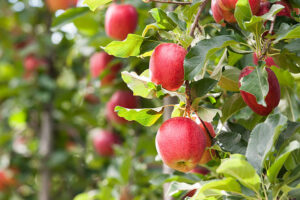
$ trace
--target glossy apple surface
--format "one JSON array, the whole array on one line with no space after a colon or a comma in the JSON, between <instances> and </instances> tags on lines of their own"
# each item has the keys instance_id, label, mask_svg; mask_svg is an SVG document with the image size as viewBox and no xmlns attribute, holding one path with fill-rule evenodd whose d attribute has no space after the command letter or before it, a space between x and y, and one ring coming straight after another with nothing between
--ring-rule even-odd
<instances>
[{"instance_id":1,"label":"glossy apple surface","mask_svg":"<svg viewBox=\"0 0 300 200\"><path fill-rule=\"evenodd\" d=\"M212 147L210 146L212 145L211 136L213 139L216 135L214 130L212 124L208 122L204 122L205 124L206 128L204 126L202 122L200 122L199 126L205 134L206 138L206 148ZM215 154L215 151L213 150L206 149L200 161L199 160L199 164L205 164L211 160L212 160L212 156L210 156ZM208 130L210 132L207 132L206 127Z\"/></svg>"},{"instance_id":2,"label":"glossy apple surface","mask_svg":"<svg viewBox=\"0 0 300 200\"><path fill-rule=\"evenodd\" d=\"M149 65L151 81L158 85L162 85L162 87L170 91L174 91L180 88L184 81L184 59L187 53L187 51L182 47L176 44L172 43L164 43L157 46L151 56Z\"/></svg>"},{"instance_id":3,"label":"glossy apple surface","mask_svg":"<svg viewBox=\"0 0 300 200\"><path fill-rule=\"evenodd\" d=\"M104 156L108 156L106 157L112 156L114 155L114 151L113 146L121 143L119 137L115 134L109 131L102 130L102 131L97 132L93 137L93 145L95 150L99 155Z\"/></svg>"},{"instance_id":4,"label":"glossy apple surface","mask_svg":"<svg viewBox=\"0 0 300 200\"><path fill-rule=\"evenodd\" d=\"M291 11L292 9L290 5L285 1L279 1L281 2L277 2L274 4L279 4L284 6L284 8L276 15L279 16L286 16L291 18Z\"/></svg>"},{"instance_id":5,"label":"glossy apple surface","mask_svg":"<svg viewBox=\"0 0 300 200\"><path fill-rule=\"evenodd\" d=\"M76 6L76 5L78 1L79 0L46 0L47 6L50 11L55 12L57 10L62 9L64 10L69 8L72 7Z\"/></svg>"},{"instance_id":6,"label":"glossy apple surface","mask_svg":"<svg viewBox=\"0 0 300 200\"><path fill-rule=\"evenodd\" d=\"M256 98L255 96L247 92L241 90L240 92L243 99L246 104L256 113L263 116L267 116L274 108L278 106L280 99L280 88L278 80L276 76L273 71L269 68L265 68L268 74L269 91L265 99L266 105L266 106L261 105L257 103ZM254 67L249 66L244 68L241 72L239 79L240 80L244 77L248 75L253 71ZM239 81L239 86L241 86L240 82Z\"/></svg>"},{"instance_id":7,"label":"glossy apple surface","mask_svg":"<svg viewBox=\"0 0 300 200\"><path fill-rule=\"evenodd\" d=\"M272 66L276 66L278 68L280 67L277 65L272 57L267 57L265 58L266 66L270 67ZM255 52L253 55L253 61L255 65L258 65L258 58Z\"/></svg>"},{"instance_id":8,"label":"glossy apple surface","mask_svg":"<svg viewBox=\"0 0 300 200\"><path fill-rule=\"evenodd\" d=\"M137 11L135 7L131 5L127 4L121 4L123 5L116 4L112 4L108 9L105 16L105 30L107 35L112 38L119 40L124 40L127 36L129 33L133 33L137 27L138 17Z\"/></svg>"},{"instance_id":9,"label":"glossy apple surface","mask_svg":"<svg viewBox=\"0 0 300 200\"><path fill-rule=\"evenodd\" d=\"M172 118L164 122L158 131L156 137L156 148L158 152L164 163L173 169L183 172L188 172L195 168L199 162L205 150L206 144L206 139L205 134L200 128L198 124L192 120L188 118L182 117L175 117L177 118Z\"/></svg>"},{"instance_id":10,"label":"glossy apple surface","mask_svg":"<svg viewBox=\"0 0 300 200\"><path fill-rule=\"evenodd\" d=\"M106 106L106 113L107 119L116 123L123 124L129 122L123 118L119 117L115 111L114 110L116 106L119 106L127 108L136 108L138 104L138 98L134 96L133 95L131 91L117 91L117 92L113 94L113 95L109 101Z\"/></svg>"},{"instance_id":11,"label":"glossy apple surface","mask_svg":"<svg viewBox=\"0 0 300 200\"><path fill-rule=\"evenodd\" d=\"M106 75L102 78L101 83L103 85L109 85L113 82L116 77L117 73L120 71L121 67L122 67L120 63L110 66L110 64L114 58L113 56L109 55L105 52L99 52L94 54L93 54L90 59L90 72L92 77L95 78L96 78L101 75L102 72L107 69L108 71Z\"/></svg>"},{"instance_id":12,"label":"glossy apple surface","mask_svg":"<svg viewBox=\"0 0 300 200\"><path fill-rule=\"evenodd\" d=\"M211 3L211 8L214 20L218 23L222 20L224 19L220 8L218 4L217 5L217 0L212 0Z\"/></svg>"}]
</instances>

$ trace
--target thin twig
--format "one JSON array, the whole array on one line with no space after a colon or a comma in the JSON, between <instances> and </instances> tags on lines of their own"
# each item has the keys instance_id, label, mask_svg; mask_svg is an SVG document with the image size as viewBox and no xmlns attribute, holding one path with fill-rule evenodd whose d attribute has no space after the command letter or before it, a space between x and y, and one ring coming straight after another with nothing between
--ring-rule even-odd
<instances>
[{"instance_id":1,"label":"thin twig","mask_svg":"<svg viewBox=\"0 0 300 200\"><path fill-rule=\"evenodd\" d=\"M206 5L209 1L210 0L204 0L201 5L196 15L194 22L193 22L190 34L190 36L194 37L194 35L195 29L198 23L198 21L200 17L200 16L204 9Z\"/></svg>"},{"instance_id":2,"label":"thin twig","mask_svg":"<svg viewBox=\"0 0 300 200\"><path fill-rule=\"evenodd\" d=\"M189 5L193 3L191 2L186 2L172 1L166 0L168 1L158 0L144 0L145 3L155 2L160 3L174 4L181 5Z\"/></svg>"}]
</instances>

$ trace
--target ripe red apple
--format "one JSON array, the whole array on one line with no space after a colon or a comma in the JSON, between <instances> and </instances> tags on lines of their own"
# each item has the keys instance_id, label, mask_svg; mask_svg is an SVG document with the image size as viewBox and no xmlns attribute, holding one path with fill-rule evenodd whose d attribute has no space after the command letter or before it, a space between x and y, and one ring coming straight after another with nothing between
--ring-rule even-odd
<instances>
[{"instance_id":1,"label":"ripe red apple","mask_svg":"<svg viewBox=\"0 0 300 200\"><path fill-rule=\"evenodd\" d=\"M266 66L270 67L272 66L276 66L278 69L279 67L275 62L272 57L267 57L265 58ZM258 58L256 53L254 53L253 56L253 61L255 65L258 65Z\"/></svg>"},{"instance_id":2,"label":"ripe red apple","mask_svg":"<svg viewBox=\"0 0 300 200\"><path fill-rule=\"evenodd\" d=\"M76 6L76 5L78 1L79 0L46 0L46 2L47 6L50 11L55 12L55 11L60 9L64 9L64 10L74 6Z\"/></svg>"},{"instance_id":3,"label":"ripe red apple","mask_svg":"<svg viewBox=\"0 0 300 200\"><path fill-rule=\"evenodd\" d=\"M193 197L195 194L197 190L195 189L190 191L181 199L184 200L187 198L185 197Z\"/></svg>"},{"instance_id":4,"label":"ripe red apple","mask_svg":"<svg viewBox=\"0 0 300 200\"><path fill-rule=\"evenodd\" d=\"M121 68L121 64L119 63L112 66L109 65L110 63L114 58L113 56L109 55L105 52L100 52L92 55L90 59L90 71L93 78L97 78L104 70L108 69L109 71L107 75L102 78L101 83L103 85L108 85L112 83L115 78L117 74L120 70Z\"/></svg>"},{"instance_id":5,"label":"ripe red apple","mask_svg":"<svg viewBox=\"0 0 300 200\"><path fill-rule=\"evenodd\" d=\"M130 91L117 91L117 92L113 94L113 95L109 101L106 106L106 115L108 120L121 124L127 123L128 121L123 118L119 117L115 111L114 110L116 106L121 106L127 108L136 108L138 104L138 100L137 97L133 96L132 92Z\"/></svg>"},{"instance_id":6,"label":"ripe red apple","mask_svg":"<svg viewBox=\"0 0 300 200\"><path fill-rule=\"evenodd\" d=\"M37 69L41 63L41 62L35 55L31 54L27 56L26 57L23 64L24 64L24 66L26 70L26 71L30 71L31 72Z\"/></svg>"},{"instance_id":7,"label":"ripe red apple","mask_svg":"<svg viewBox=\"0 0 300 200\"><path fill-rule=\"evenodd\" d=\"M238 0L217 0L217 2L219 6L223 16L226 22L232 23L236 22L236 20L234 16L234 12L236 4ZM260 0L249 0L249 2L252 12L253 15L257 14L260 8Z\"/></svg>"},{"instance_id":8,"label":"ripe red apple","mask_svg":"<svg viewBox=\"0 0 300 200\"><path fill-rule=\"evenodd\" d=\"M212 0L211 3L211 8L214 20L218 23L222 20L224 19L220 8L218 4L217 5L217 0Z\"/></svg>"},{"instance_id":9,"label":"ripe red apple","mask_svg":"<svg viewBox=\"0 0 300 200\"><path fill-rule=\"evenodd\" d=\"M279 4L284 6L284 8L276 15L279 16L286 16L291 18L291 11L292 9L290 5L285 1L279 1L281 2L277 2L274 4Z\"/></svg>"},{"instance_id":10,"label":"ripe red apple","mask_svg":"<svg viewBox=\"0 0 300 200\"><path fill-rule=\"evenodd\" d=\"M210 172L207 168L199 166L197 166L192 170L189 172L191 173L205 175L209 173Z\"/></svg>"},{"instance_id":11,"label":"ripe red apple","mask_svg":"<svg viewBox=\"0 0 300 200\"><path fill-rule=\"evenodd\" d=\"M177 118L172 118L164 122L158 131L156 137L156 148L160 156L165 164L174 169L183 172L188 172L195 168L201 159L206 147L206 139L204 133L196 122L188 118L182 117L175 117Z\"/></svg>"},{"instance_id":12,"label":"ripe red apple","mask_svg":"<svg viewBox=\"0 0 300 200\"><path fill-rule=\"evenodd\" d=\"M14 170L10 169L2 169L4 170L0 170L0 191L2 191L6 189L15 185L16 183L16 179L15 181L14 176L16 172Z\"/></svg>"},{"instance_id":13,"label":"ripe red apple","mask_svg":"<svg viewBox=\"0 0 300 200\"><path fill-rule=\"evenodd\" d=\"M213 137L213 139L216 135L214 130L212 124L208 122L204 122L205 125L209 132L209 134L207 131L204 126L201 120L199 125L202 130L205 134L206 138L206 148L207 148L211 147L212 143L211 141L211 137ZM205 164L211 160L212 160L212 156L210 156L215 154L215 151L213 150L206 149L200 161L199 160L199 164Z\"/></svg>"},{"instance_id":14,"label":"ripe red apple","mask_svg":"<svg viewBox=\"0 0 300 200\"><path fill-rule=\"evenodd\" d=\"M267 2L261 2L260 4L260 8L257 14L255 15L260 16L261 16L267 13L268 12L269 12L271 6L270 2L266 1Z\"/></svg>"},{"instance_id":15,"label":"ripe red apple","mask_svg":"<svg viewBox=\"0 0 300 200\"><path fill-rule=\"evenodd\" d=\"M241 90L240 92L243 99L246 104L256 113L260 115L265 116L269 114L279 103L280 99L280 88L278 80L276 76L273 71L269 68L265 68L268 74L269 91L265 99L266 105L266 106L261 105L257 103L256 98L255 96L247 92ZM239 79L239 81L243 78L244 77L250 74L254 69L254 67L248 66L241 71L241 73ZM239 82L239 85L241 88L241 83Z\"/></svg>"},{"instance_id":16,"label":"ripe red apple","mask_svg":"<svg viewBox=\"0 0 300 200\"><path fill-rule=\"evenodd\" d=\"M134 32L136 28L138 20L138 15L135 7L131 5L127 4L120 5L116 4L111 4L113 5L110 5L106 13L105 18L105 28L106 34L110 37L115 39L122 40L126 39L127 35Z\"/></svg>"},{"instance_id":17,"label":"ripe red apple","mask_svg":"<svg viewBox=\"0 0 300 200\"><path fill-rule=\"evenodd\" d=\"M114 151L113 146L119 144L120 144L120 138L115 134L109 131L108 131L103 130L98 132L94 135L93 136L93 143L95 151L101 156L105 156L109 157L114 155Z\"/></svg>"},{"instance_id":18,"label":"ripe red apple","mask_svg":"<svg viewBox=\"0 0 300 200\"><path fill-rule=\"evenodd\" d=\"M176 44L172 43L165 43L157 46L151 56L149 65L151 81L159 85L160 84L164 88L171 91L174 91L180 88L184 81L184 69L183 65L185 56L186 56L187 52L184 48Z\"/></svg>"}]
</instances>

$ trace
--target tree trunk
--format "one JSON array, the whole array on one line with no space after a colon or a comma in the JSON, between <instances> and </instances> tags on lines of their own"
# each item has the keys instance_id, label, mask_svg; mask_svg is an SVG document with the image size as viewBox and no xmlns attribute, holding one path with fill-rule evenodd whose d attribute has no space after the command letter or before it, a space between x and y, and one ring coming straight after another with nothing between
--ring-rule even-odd
<instances>
[{"instance_id":1,"label":"tree trunk","mask_svg":"<svg viewBox=\"0 0 300 200\"><path fill-rule=\"evenodd\" d=\"M172 110L173 112L173 107L166 107L164 112L163 119L165 121L171 118ZM164 100L163 104L165 105L176 104L177 102L177 97L165 97ZM172 200L172 197L168 196L167 195L167 194L169 187L170 184L169 183L165 183L163 187L164 200ZM164 164L163 167L163 173L166 174L171 174L173 170Z\"/></svg>"},{"instance_id":2,"label":"tree trunk","mask_svg":"<svg viewBox=\"0 0 300 200\"><path fill-rule=\"evenodd\" d=\"M47 165L52 148L52 136L53 132L52 119L52 110L51 106L46 106L46 107L42 114L41 123L41 129L40 140L39 153L41 157L40 176L40 181L39 200L50 200L51 184L51 172L48 166Z\"/></svg>"}]
</instances>

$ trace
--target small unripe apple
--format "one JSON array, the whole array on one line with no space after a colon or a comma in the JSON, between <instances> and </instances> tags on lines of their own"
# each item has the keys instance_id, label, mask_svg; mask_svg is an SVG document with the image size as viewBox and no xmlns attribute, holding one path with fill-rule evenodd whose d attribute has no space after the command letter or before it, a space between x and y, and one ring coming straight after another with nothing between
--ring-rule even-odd
<instances>
[{"instance_id":1,"label":"small unripe apple","mask_svg":"<svg viewBox=\"0 0 300 200\"><path fill-rule=\"evenodd\" d=\"M151 81L158 85L160 84L164 88L170 91L174 91L180 88L184 81L184 59L187 53L187 51L182 47L176 44L172 43L164 43L157 46L151 56L149 65Z\"/></svg>"},{"instance_id":2,"label":"small unripe apple","mask_svg":"<svg viewBox=\"0 0 300 200\"><path fill-rule=\"evenodd\" d=\"M278 106L280 99L280 88L278 80L276 76L273 71L269 68L266 67L265 70L267 71L268 75L269 91L266 97L265 98L266 106L261 105L257 103L256 98L254 95L247 92L241 90L240 92L243 99L246 104L256 113L263 116L267 116L274 108ZM239 79L239 84L240 88L241 86L240 80L244 77L250 74L254 69L254 67L248 66L247 65L241 72Z\"/></svg>"},{"instance_id":3,"label":"small unripe apple","mask_svg":"<svg viewBox=\"0 0 300 200\"><path fill-rule=\"evenodd\" d=\"M211 136L213 139L216 135L214 130L212 124L208 122L204 122L206 129L202 123L201 120L199 125L202 130L205 134L206 138L206 148L212 147L210 146L212 145ZM212 156L210 156L215 154L215 151L213 150L206 149L200 161L199 160L199 164L205 164L211 160L212 160ZM209 132L207 132L206 128L207 128Z\"/></svg>"},{"instance_id":4,"label":"small unripe apple","mask_svg":"<svg viewBox=\"0 0 300 200\"><path fill-rule=\"evenodd\" d=\"M119 144L120 144L120 138L115 134L109 131L108 131L103 130L98 132L93 135L93 145L95 150L100 156L104 156L109 157L114 155L114 151L113 146Z\"/></svg>"},{"instance_id":5,"label":"small unripe apple","mask_svg":"<svg viewBox=\"0 0 300 200\"><path fill-rule=\"evenodd\" d=\"M218 23L222 20L224 19L220 8L217 2L217 0L212 0L211 4L211 8L214 20Z\"/></svg>"},{"instance_id":6,"label":"small unripe apple","mask_svg":"<svg viewBox=\"0 0 300 200\"><path fill-rule=\"evenodd\" d=\"M236 20L234 16L234 12L235 10L236 4L238 0L217 0L217 2L221 10L223 16L226 22L232 23L236 22ZM260 0L249 0L249 2L251 9L253 15L257 14L260 8Z\"/></svg>"},{"instance_id":7,"label":"small unripe apple","mask_svg":"<svg viewBox=\"0 0 300 200\"><path fill-rule=\"evenodd\" d=\"M266 66L270 67L272 66L276 66L278 69L279 67L275 62L272 57L267 57L265 58ZM254 53L253 56L253 61L255 65L258 65L258 58L256 53Z\"/></svg>"},{"instance_id":8,"label":"small unripe apple","mask_svg":"<svg viewBox=\"0 0 300 200\"><path fill-rule=\"evenodd\" d=\"M274 4L279 4L284 6L284 8L276 15L279 16L286 16L290 18L291 18L291 11L292 9L290 5L285 1L279 1L281 2L277 2Z\"/></svg>"},{"instance_id":9,"label":"small unripe apple","mask_svg":"<svg viewBox=\"0 0 300 200\"><path fill-rule=\"evenodd\" d=\"M117 73L120 71L121 67L122 67L120 63L115 64L112 66L109 65L110 63L114 58L114 57L110 55L105 52L100 52L92 55L90 59L90 69L91 75L93 78L97 78L103 71L107 69L108 70L108 74L103 77L101 81L101 84L104 85L108 85L112 83L116 77Z\"/></svg>"},{"instance_id":10,"label":"small unripe apple","mask_svg":"<svg viewBox=\"0 0 300 200\"><path fill-rule=\"evenodd\" d=\"M159 129L156 136L156 148L163 162L171 168L183 172L188 172L195 168L201 159L206 147L206 139L205 134L200 128L198 124L192 120L188 118L182 117L176 117L165 121Z\"/></svg>"},{"instance_id":11,"label":"small unripe apple","mask_svg":"<svg viewBox=\"0 0 300 200\"><path fill-rule=\"evenodd\" d=\"M106 106L106 113L107 119L116 123L123 124L129 122L123 118L119 117L115 111L114 110L116 106L119 106L127 108L136 108L138 104L138 98L132 95L134 94L130 91L119 91L115 92L109 101Z\"/></svg>"},{"instance_id":12,"label":"small unripe apple","mask_svg":"<svg viewBox=\"0 0 300 200\"><path fill-rule=\"evenodd\" d=\"M105 28L106 34L110 37L115 39L122 40L126 39L127 35L134 32L137 26L138 18L138 14L135 7L131 5L127 4L120 5L118 4L114 4L110 5L106 13L105 18Z\"/></svg>"},{"instance_id":13,"label":"small unripe apple","mask_svg":"<svg viewBox=\"0 0 300 200\"><path fill-rule=\"evenodd\" d=\"M76 5L78 1L79 0L46 0L46 2L47 6L50 11L55 12L57 10L62 9L64 10L74 6L76 6Z\"/></svg>"},{"instance_id":14,"label":"small unripe apple","mask_svg":"<svg viewBox=\"0 0 300 200\"><path fill-rule=\"evenodd\" d=\"M40 61L35 55L31 54L27 56L26 57L24 61L24 66L26 70L26 71L30 71L31 72L37 69L41 63Z\"/></svg>"}]
</instances>

